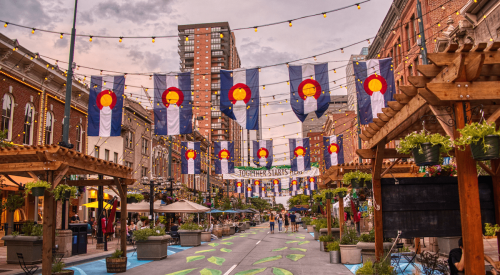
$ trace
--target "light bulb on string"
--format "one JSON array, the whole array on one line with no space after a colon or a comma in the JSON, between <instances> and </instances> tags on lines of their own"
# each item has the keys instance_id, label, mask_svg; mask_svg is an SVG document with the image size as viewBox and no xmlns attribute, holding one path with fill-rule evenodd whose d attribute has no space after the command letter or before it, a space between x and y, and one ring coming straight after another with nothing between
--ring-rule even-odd
<instances>
[{"instance_id":1,"label":"light bulb on string","mask_svg":"<svg viewBox=\"0 0 500 275\"><path fill-rule=\"evenodd\" d=\"M123 40L123 37L119 37L119 42L120 44Z\"/></svg>"},{"instance_id":2,"label":"light bulb on string","mask_svg":"<svg viewBox=\"0 0 500 275\"><path fill-rule=\"evenodd\" d=\"M289 27L292 27L292 21L289 21Z\"/></svg>"},{"instance_id":3,"label":"light bulb on string","mask_svg":"<svg viewBox=\"0 0 500 275\"><path fill-rule=\"evenodd\" d=\"M155 37L152 37L152 43L155 43Z\"/></svg>"},{"instance_id":4,"label":"light bulb on string","mask_svg":"<svg viewBox=\"0 0 500 275\"><path fill-rule=\"evenodd\" d=\"M89 42L92 42L93 38L92 36L89 36Z\"/></svg>"},{"instance_id":5,"label":"light bulb on string","mask_svg":"<svg viewBox=\"0 0 500 275\"><path fill-rule=\"evenodd\" d=\"M341 53L344 53L344 49L342 47L341 49Z\"/></svg>"},{"instance_id":6,"label":"light bulb on string","mask_svg":"<svg viewBox=\"0 0 500 275\"><path fill-rule=\"evenodd\" d=\"M317 60L316 56L312 57L314 58L314 61L318 61Z\"/></svg>"},{"instance_id":7,"label":"light bulb on string","mask_svg":"<svg viewBox=\"0 0 500 275\"><path fill-rule=\"evenodd\" d=\"M361 10L360 4L356 4L359 11L360 8Z\"/></svg>"},{"instance_id":8,"label":"light bulb on string","mask_svg":"<svg viewBox=\"0 0 500 275\"><path fill-rule=\"evenodd\" d=\"M34 27L31 32L33 35L35 33L36 29Z\"/></svg>"},{"instance_id":9,"label":"light bulb on string","mask_svg":"<svg viewBox=\"0 0 500 275\"><path fill-rule=\"evenodd\" d=\"M220 38L223 38L223 34L221 32L220 34Z\"/></svg>"},{"instance_id":10,"label":"light bulb on string","mask_svg":"<svg viewBox=\"0 0 500 275\"><path fill-rule=\"evenodd\" d=\"M4 26L6 29L9 23L7 22L5 22Z\"/></svg>"},{"instance_id":11,"label":"light bulb on string","mask_svg":"<svg viewBox=\"0 0 500 275\"><path fill-rule=\"evenodd\" d=\"M63 39L63 33L60 33L60 39Z\"/></svg>"},{"instance_id":12,"label":"light bulb on string","mask_svg":"<svg viewBox=\"0 0 500 275\"><path fill-rule=\"evenodd\" d=\"M323 13L323 17L326 18L327 16L327 14L325 13Z\"/></svg>"}]
</instances>

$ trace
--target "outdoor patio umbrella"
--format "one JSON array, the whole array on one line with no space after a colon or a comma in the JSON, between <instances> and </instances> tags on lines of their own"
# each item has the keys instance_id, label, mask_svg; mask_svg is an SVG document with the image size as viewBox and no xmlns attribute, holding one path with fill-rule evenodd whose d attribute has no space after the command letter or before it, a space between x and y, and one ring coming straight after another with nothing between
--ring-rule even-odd
<instances>
[{"instance_id":1,"label":"outdoor patio umbrella","mask_svg":"<svg viewBox=\"0 0 500 275\"><path fill-rule=\"evenodd\" d=\"M214 213L220 213L224 212L217 209L211 209L210 211L204 212L209 214Z\"/></svg>"},{"instance_id":2,"label":"outdoor patio umbrella","mask_svg":"<svg viewBox=\"0 0 500 275\"><path fill-rule=\"evenodd\" d=\"M234 210L224 210L221 212L228 213L240 213Z\"/></svg>"},{"instance_id":3,"label":"outdoor patio umbrella","mask_svg":"<svg viewBox=\"0 0 500 275\"><path fill-rule=\"evenodd\" d=\"M296 209L299 209L295 207L292 208L287 211L291 212L296 211L300 211Z\"/></svg>"},{"instance_id":4,"label":"outdoor patio umbrella","mask_svg":"<svg viewBox=\"0 0 500 275\"><path fill-rule=\"evenodd\" d=\"M133 203L127 204L127 211L130 212L149 212L150 210L150 203L145 201L144 201L137 203ZM158 201L155 201L153 206L155 210L161 207L161 200L156 200Z\"/></svg>"},{"instance_id":5,"label":"outdoor patio umbrella","mask_svg":"<svg viewBox=\"0 0 500 275\"><path fill-rule=\"evenodd\" d=\"M201 213L206 212L212 210L199 204L185 200L180 200L180 201L167 205L162 206L157 209L155 209L155 212L160 213Z\"/></svg>"},{"instance_id":6,"label":"outdoor patio umbrella","mask_svg":"<svg viewBox=\"0 0 500 275\"><path fill-rule=\"evenodd\" d=\"M86 204L81 205L84 206L88 208L98 208L98 203L96 200L95 202L88 203ZM112 207L112 205L105 202L103 202L103 208L106 209L111 209ZM119 208L116 209L119 210Z\"/></svg>"}]
</instances>

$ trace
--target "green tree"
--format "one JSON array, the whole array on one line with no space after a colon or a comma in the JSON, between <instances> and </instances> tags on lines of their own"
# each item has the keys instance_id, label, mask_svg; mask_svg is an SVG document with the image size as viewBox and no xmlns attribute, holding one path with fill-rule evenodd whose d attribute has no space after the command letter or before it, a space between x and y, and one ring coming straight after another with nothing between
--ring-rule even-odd
<instances>
[{"instance_id":1,"label":"green tree","mask_svg":"<svg viewBox=\"0 0 500 275\"><path fill-rule=\"evenodd\" d=\"M1 204L0 208L3 212L4 209L10 212L12 212L11 218L9 222L9 227L13 229L14 216L14 212L19 209L24 205L24 200L23 196L10 194L7 198L6 202L2 204Z\"/></svg>"},{"instance_id":2,"label":"green tree","mask_svg":"<svg viewBox=\"0 0 500 275\"><path fill-rule=\"evenodd\" d=\"M309 197L308 195L300 194L290 198L288 201L288 207L291 208L297 205L308 205L309 203Z\"/></svg>"},{"instance_id":3,"label":"green tree","mask_svg":"<svg viewBox=\"0 0 500 275\"><path fill-rule=\"evenodd\" d=\"M271 205L265 200L261 198L251 198L251 203L254 209L255 209L259 211L260 217L262 217L262 211L266 210L271 208Z\"/></svg>"},{"instance_id":4,"label":"green tree","mask_svg":"<svg viewBox=\"0 0 500 275\"><path fill-rule=\"evenodd\" d=\"M7 140L8 134L7 130L2 130L4 131L0 131L0 147L11 147L12 145L12 143Z\"/></svg>"}]
</instances>

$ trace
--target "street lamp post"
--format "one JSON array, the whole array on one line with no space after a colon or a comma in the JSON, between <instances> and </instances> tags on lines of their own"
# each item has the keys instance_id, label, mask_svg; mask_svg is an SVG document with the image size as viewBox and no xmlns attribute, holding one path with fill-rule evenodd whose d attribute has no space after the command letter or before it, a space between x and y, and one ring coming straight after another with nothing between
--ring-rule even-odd
<instances>
[{"instance_id":1,"label":"street lamp post","mask_svg":"<svg viewBox=\"0 0 500 275\"><path fill-rule=\"evenodd\" d=\"M150 226L151 228L154 223L154 188L157 186L161 186L164 182L164 181L163 177L153 177L149 178L144 176L141 180L141 184L150 186Z\"/></svg>"}]
</instances>

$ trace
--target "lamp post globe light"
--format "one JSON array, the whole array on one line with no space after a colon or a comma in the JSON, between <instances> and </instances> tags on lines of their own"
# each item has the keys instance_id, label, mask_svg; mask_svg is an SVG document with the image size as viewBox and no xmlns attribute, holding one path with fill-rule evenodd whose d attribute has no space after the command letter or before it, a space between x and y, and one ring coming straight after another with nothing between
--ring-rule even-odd
<instances>
[{"instance_id":1,"label":"lamp post globe light","mask_svg":"<svg viewBox=\"0 0 500 275\"><path fill-rule=\"evenodd\" d=\"M157 186L161 186L163 185L165 181L163 177L153 177L147 178L149 177L145 177L141 178L140 183L146 186L150 185L150 213L149 217L150 221L150 225L154 225L154 188Z\"/></svg>"}]
</instances>

